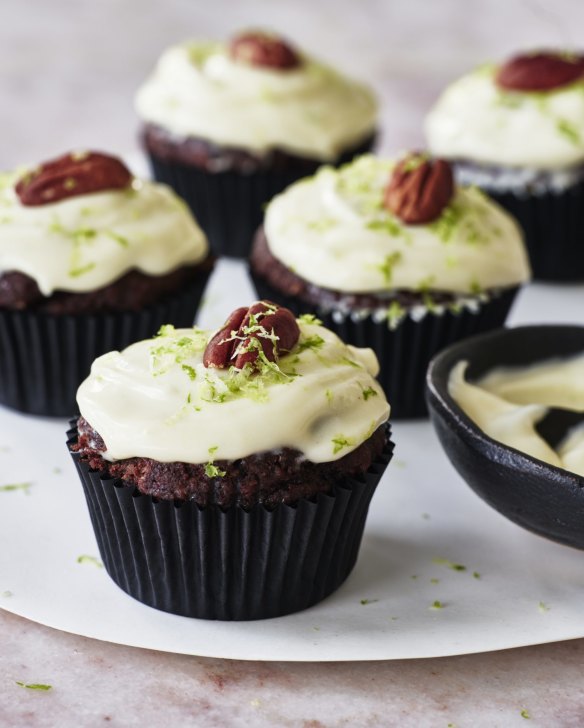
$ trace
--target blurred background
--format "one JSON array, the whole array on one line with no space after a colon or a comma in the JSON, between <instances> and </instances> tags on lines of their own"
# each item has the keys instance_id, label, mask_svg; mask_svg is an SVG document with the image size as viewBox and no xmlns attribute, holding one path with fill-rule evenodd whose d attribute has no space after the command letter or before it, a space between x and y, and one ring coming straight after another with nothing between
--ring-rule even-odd
<instances>
[{"instance_id":1,"label":"blurred background","mask_svg":"<svg viewBox=\"0 0 584 728\"><path fill-rule=\"evenodd\" d=\"M240 28L264 26L281 32L307 51L331 62L345 72L369 81L381 100L383 151L422 145L421 124L426 110L446 83L469 68L486 60L502 58L516 50L531 47L583 47L584 3L580 0L341 0L43 0L0 0L0 168L6 169L21 163L37 162L73 148L91 147L128 155L138 151L136 132L139 124L133 109L133 94L165 47L184 38L223 38Z\"/></svg>"}]
</instances>

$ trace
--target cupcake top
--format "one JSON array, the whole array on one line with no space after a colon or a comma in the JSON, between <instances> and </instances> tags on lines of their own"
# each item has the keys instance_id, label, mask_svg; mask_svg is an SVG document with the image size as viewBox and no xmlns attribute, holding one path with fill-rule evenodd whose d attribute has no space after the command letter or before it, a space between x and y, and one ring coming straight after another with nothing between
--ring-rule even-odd
<instances>
[{"instance_id":1,"label":"cupcake top","mask_svg":"<svg viewBox=\"0 0 584 728\"><path fill-rule=\"evenodd\" d=\"M287 447L297 450L306 458L315 463L336 461L366 441L389 416L389 406L375 376L379 367L373 351L348 346L310 315L295 319L291 312L268 302L260 302L233 312L219 332L163 327L156 338L136 343L121 352L111 352L95 360L90 375L78 390L78 405L83 418L99 433L105 444L104 458L111 461L142 456L163 462L207 463L216 460L232 460Z\"/></svg>"},{"instance_id":2,"label":"cupcake top","mask_svg":"<svg viewBox=\"0 0 584 728\"><path fill-rule=\"evenodd\" d=\"M476 188L454 187L450 166L445 161L429 159L425 154L411 154L397 162L365 155L337 170L325 166L314 176L295 183L269 203L265 218L266 240L271 253L294 273L313 284L336 291L388 293L395 290L438 291L475 295L486 289L516 285L529 279L530 269L521 233L514 219Z\"/></svg>"},{"instance_id":3,"label":"cupcake top","mask_svg":"<svg viewBox=\"0 0 584 728\"><path fill-rule=\"evenodd\" d=\"M163 54L153 74L140 89L136 98L137 112L144 121L159 125L176 135L201 138L216 144L263 153L276 149L330 162L347 149L357 145L374 132L377 106L373 95L368 88L339 74L329 67L297 51L278 37L262 33L247 33L236 37L229 43L189 41L172 47Z\"/></svg>"},{"instance_id":4,"label":"cupcake top","mask_svg":"<svg viewBox=\"0 0 584 728\"><path fill-rule=\"evenodd\" d=\"M453 369L449 378L449 393L469 417L488 435L494 439L545 462L584 476L584 420L570 432L557 447L552 448L536 430L536 426L545 416L551 406L584 413L584 354L561 360L546 361L530 367L496 368L473 385L465 380L466 361L459 362Z\"/></svg>"},{"instance_id":5,"label":"cupcake top","mask_svg":"<svg viewBox=\"0 0 584 728\"><path fill-rule=\"evenodd\" d=\"M0 274L14 270L34 279L43 295L49 296L56 291L83 292L100 289L134 268L151 275L163 275L181 266L196 264L208 255L207 239L181 200L166 186L134 178L119 159L95 152L75 152L45 163L36 168L21 169L0 175Z\"/></svg>"},{"instance_id":6,"label":"cupcake top","mask_svg":"<svg viewBox=\"0 0 584 728\"><path fill-rule=\"evenodd\" d=\"M426 119L426 134L429 148L433 153L447 158L473 161L485 164L548 170L561 170L584 162L584 57L576 54L539 52L515 57L503 65L487 64L472 71L450 85L440 97Z\"/></svg>"}]
</instances>

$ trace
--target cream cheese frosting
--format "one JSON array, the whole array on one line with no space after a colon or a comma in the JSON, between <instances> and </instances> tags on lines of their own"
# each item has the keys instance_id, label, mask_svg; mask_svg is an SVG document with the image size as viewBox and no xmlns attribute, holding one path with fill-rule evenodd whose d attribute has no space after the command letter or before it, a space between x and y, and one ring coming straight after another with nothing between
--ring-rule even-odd
<instances>
[{"instance_id":1,"label":"cream cheese frosting","mask_svg":"<svg viewBox=\"0 0 584 728\"><path fill-rule=\"evenodd\" d=\"M489 373L473 385L464 379L468 363L464 361L457 363L450 374L448 386L450 394L468 416L489 436L502 443L550 464L584 476L584 423L572 429L555 450L540 436L535 427L545 416L551 407L558 407L584 413L584 354L569 359L548 361L528 367L498 368Z\"/></svg>"},{"instance_id":2,"label":"cream cheese frosting","mask_svg":"<svg viewBox=\"0 0 584 728\"><path fill-rule=\"evenodd\" d=\"M428 146L434 155L450 159L463 159L482 163L554 171L582 164L584 160L584 80L547 92L519 92L500 89L494 81L498 68L492 64L473 71L454 82L442 94L426 118L425 127Z\"/></svg>"},{"instance_id":3,"label":"cream cheese frosting","mask_svg":"<svg viewBox=\"0 0 584 728\"><path fill-rule=\"evenodd\" d=\"M329 462L339 459L359 446L388 418L390 409L380 385L374 380L379 368L374 351L345 345L334 333L312 321L312 316L298 319L301 337L294 349L278 361L278 368L262 374L237 373L203 366L203 351L214 332L164 327L157 338L136 343L121 352L111 352L95 360L90 375L79 388L77 398L81 414L102 437L106 446L105 458L111 461L140 456L164 462L204 463L214 459L234 459L285 447L297 449L311 462Z\"/></svg>"},{"instance_id":4,"label":"cream cheese frosting","mask_svg":"<svg viewBox=\"0 0 584 728\"><path fill-rule=\"evenodd\" d=\"M144 121L162 126L176 135L201 138L220 145L242 148L260 153L281 149L302 156L331 161L348 149L357 145L373 133L376 125L377 107L374 96L368 88L339 74L324 64L304 56L299 67L282 71L249 65L230 59L227 44L204 42L186 42L170 48L162 55L153 74L138 91L135 104L138 114Z\"/></svg>"},{"instance_id":5,"label":"cream cheese frosting","mask_svg":"<svg viewBox=\"0 0 584 728\"><path fill-rule=\"evenodd\" d=\"M475 294L485 289L514 286L530 279L530 268L521 233L513 218L476 188L457 188L453 199L434 223L408 226L383 207L383 194L395 162L365 155L338 170L325 166L314 176L295 183L271 201L266 212L264 227L269 248L273 255L296 274L315 285L343 292L387 292L398 289L419 291L432 290Z\"/></svg>"},{"instance_id":6,"label":"cream cheese frosting","mask_svg":"<svg viewBox=\"0 0 584 728\"><path fill-rule=\"evenodd\" d=\"M0 175L0 273L18 270L34 279L43 295L50 296L54 291L84 292L98 289L116 280L133 268L150 275L164 275L183 265L196 264L208 255L207 239L182 201L165 185L135 179L131 188L86 194L39 206L23 206L14 190L14 184L25 170Z\"/></svg>"}]
</instances>

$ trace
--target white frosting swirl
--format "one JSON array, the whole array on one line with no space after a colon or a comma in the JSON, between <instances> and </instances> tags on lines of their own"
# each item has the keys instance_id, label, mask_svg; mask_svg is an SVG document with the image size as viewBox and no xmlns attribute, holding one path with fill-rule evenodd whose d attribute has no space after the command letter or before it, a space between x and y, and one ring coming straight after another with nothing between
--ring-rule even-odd
<instances>
[{"instance_id":1,"label":"white frosting swirl","mask_svg":"<svg viewBox=\"0 0 584 728\"><path fill-rule=\"evenodd\" d=\"M556 170L584 163L584 80L546 92L517 92L502 90L495 83L496 66L486 66L475 70L456 81L445 90L428 115L425 124L428 147L434 155L450 159L465 159L481 163L546 170Z\"/></svg>"},{"instance_id":2,"label":"white frosting swirl","mask_svg":"<svg viewBox=\"0 0 584 728\"><path fill-rule=\"evenodd\" d=\"M104 287L132 269L137 269L149 275L164 275L183 265L195 264L205 258L208 252L207 239L180 198L168 186L135 179L130 189L99 192L75 197L40 206L23 206L14 191L14 184L22 172L3 174L0 178L0 273L18 270L34 279L43 295L49 296L55 291L86 292Z\"/></svg>"},{"instance_id":3,"label":"white frosting swirl","mask_svg":"<svg viewBox=\"0 0 584 728\"><path fill-rule=\"evenodd\" d=\"M534 426L547 415L549 407L560 407L577 412L584 412L584 354L570 359L548 361L529 367L497 368L473 385L465 381L465 373L468 363L462 360L452 370L448 382L449 393L469 417L490 437L502 443L550 464L584 476L584 425L573 428L555 450L540 436Z\"/></svg>"},{"instance_id":4,"label":"white frosting swirl","mask_svg":"<svg viewBox=\"0 0 584 728\"><path fill-rule=\"evenodd\" d=\"M299 276L318 286L344 292L388 292L395 289L426 290L472 293L488 288L511 286L529 280L530 274L529 263L519 228L510 216L477 189L458 187L454 198L436 222L422 225L406 225L383 207L383 196L394 162L366 155L340 169L322 168L315 176L296 183L272 200L266 211L265 230L269 248L273 255Z\"/></svg>"},{"instance_id":5,"label":"white frosting swirl","mask_svg":"<svg viewBox=\"0 0 584 728\"><path fill-rule=\"evenodd\" d=\"M374 378L379 367L373 350L347 346L327 328L299 320L301 335L299 343L292 352L279 360L282 373L232 376L228 370L208 369L202 364L203 352L212 332L164 327L162 336L134 344L121 352L112 352L98 358L93 364L90 375L79 388L77 398L81 414L103 438L108 452L103 456L112 461L140 455L164 462L204 463L214 459L237 459L261 452L287 447L297 449L313 462L330 462L342 457L365 441L389 417L389 406L381 388Z\"/></svg>"},{"instance_id":6,"label":"white frosting swirl","mask_svg":"<svg viewBox=\"0 0 584 728\"><path fill-rule=\"evenodd\" d=\"M325 161L331 161L372 134L375 128L377 107L373 94L364 86L340 75L330 68L304 56L299 67L282 71L254 66L232 60L225 44L188 42L169 48L161 57L154 73L139 90L136 99L136 109L142 120L160 125L178 135L202 138L218 144L262 152L278 149Z\"/></svg>"}]
</instances>

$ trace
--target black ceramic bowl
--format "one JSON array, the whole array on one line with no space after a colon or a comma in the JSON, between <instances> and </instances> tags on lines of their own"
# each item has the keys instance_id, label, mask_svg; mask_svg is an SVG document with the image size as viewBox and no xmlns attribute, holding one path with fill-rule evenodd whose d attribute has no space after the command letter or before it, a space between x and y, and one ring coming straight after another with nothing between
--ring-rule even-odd
<instances>
[{"instance_id":1,"label":"black ceramic bowl","mask_svg":"<svg viewBox=\"0 0 584 728\"><path fill-rule=\"evenodd\" d=\"M448 379L453 366L461 360L468 360L467 379L473 381L494 367L530 365L550 358L574 355L584 351L584 326L530 326L499 330L465 340L444 350L431 362L427 376L427 400L433 425L449 458L459 473L479 496L508 519L531 531L560 543L584 549L584 478L536 459L490 438L467 417L448 392ZM551 415L547 427L538 426L539 433L552 444L561 438L562 417L555 421Z\"/></svg>"}]
</instances>

